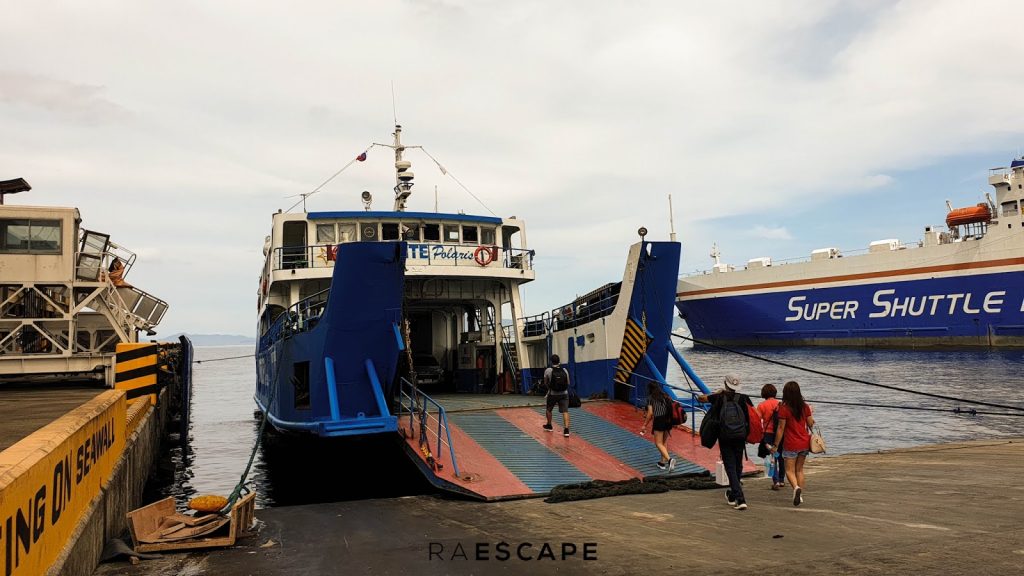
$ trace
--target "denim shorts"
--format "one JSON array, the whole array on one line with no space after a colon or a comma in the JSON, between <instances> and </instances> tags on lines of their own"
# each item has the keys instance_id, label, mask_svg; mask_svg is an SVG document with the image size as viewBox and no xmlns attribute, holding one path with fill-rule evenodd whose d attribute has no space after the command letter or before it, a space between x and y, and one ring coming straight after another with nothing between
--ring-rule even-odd
<instances>
[{"instance_id":1,"label":"denim shorts","mask_svg":"<svg viewBox=\"0 0 1024 576\"><path fill-rule=\"evenodd\" d=\"M800 455L805 455L809 454L809 450L793 451L789 451L783 450L781 454L783 458L796 458Z\"/></svg>"}]
</instances>

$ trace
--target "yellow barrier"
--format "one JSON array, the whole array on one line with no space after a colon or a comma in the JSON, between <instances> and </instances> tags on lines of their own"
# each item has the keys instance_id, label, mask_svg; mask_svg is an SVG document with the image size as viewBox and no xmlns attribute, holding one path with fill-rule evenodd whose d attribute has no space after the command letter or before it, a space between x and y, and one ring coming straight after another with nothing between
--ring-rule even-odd
<instances>
[{"instance_id":1,"label":"yellow barrier","mask_svg":"<svg viewBox=\"0 0 1024 576\"><path fill-rule=\"evenodd\" d=\"M127 430L125 436L127 437L131 436L142 421L150 408L150 402L148 398L138 398L128 402L127 408L126 425Z\"/></svg>"},{"instance_id":2,"label":"yellow barrier","mask_svg":"<svg viewBox=\"0 0 1024 576\"><path fill-rule=\"evenodd\" d=\"M36 575L44 573L61 553L91 501L109 480L113 469L125 448L126 400L124 391L111 390L103 393L0 453L0 569L4 576Z\"/></svg>"},{"instance_id":3,"label":"yellow barrier","mask_svg":"<svg viewBox=\"0 0 1024 576\"><path fill-rule=\"evenodd\" d=\"M159 386L157 382L158 362L158 345L151 343L119 343L116 347L116 367L115 388L126 390L128 394L128 400L148 394L151 405L156 405Z\"/></svg>"}]
</instances>

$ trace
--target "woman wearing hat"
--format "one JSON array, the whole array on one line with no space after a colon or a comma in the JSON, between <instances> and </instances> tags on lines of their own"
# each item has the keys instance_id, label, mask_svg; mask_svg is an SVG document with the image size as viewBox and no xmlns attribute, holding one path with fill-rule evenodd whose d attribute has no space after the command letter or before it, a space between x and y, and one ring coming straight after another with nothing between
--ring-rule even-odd
<instances>
[{"instance_id":1,"label":"woman wearing hat","mask_svg":"<svg viewBox=\"0 0 1024 576\"><path fill-rule=\"evenodd\" d=\"M719 422L719 432L718 443L722 460L731 487L726 491L727 502L738 510L746 510L747 506L740 479L743 468L743 461L746 451L746 437L749 430L749 407L754 406L749 398L740 392L741 384L738 376L734 374L725 375L723 389L709 395L701 395L696 398L701 402L712 402L712 407L705 417L709 418L716 417Z\"/></svg>"}]
</instances>

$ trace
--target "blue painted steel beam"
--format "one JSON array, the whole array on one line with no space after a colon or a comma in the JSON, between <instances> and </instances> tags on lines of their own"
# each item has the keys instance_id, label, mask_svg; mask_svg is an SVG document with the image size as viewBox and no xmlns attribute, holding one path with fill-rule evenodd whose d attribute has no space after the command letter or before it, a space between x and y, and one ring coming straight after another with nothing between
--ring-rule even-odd
<instances>
[{"instance_id":1,"label":"blue painted steel beam","mask_svg":"<svg viewBox=\"0 0 1024 576\"><path fill-rule=\"evenodd\" d=\"M694 381L703 394L710 394L711 391L699 376L695 372L683 356L682 356L670 341L667 346L668 350L683 371Z\"/></svg>"}]
</instances>

